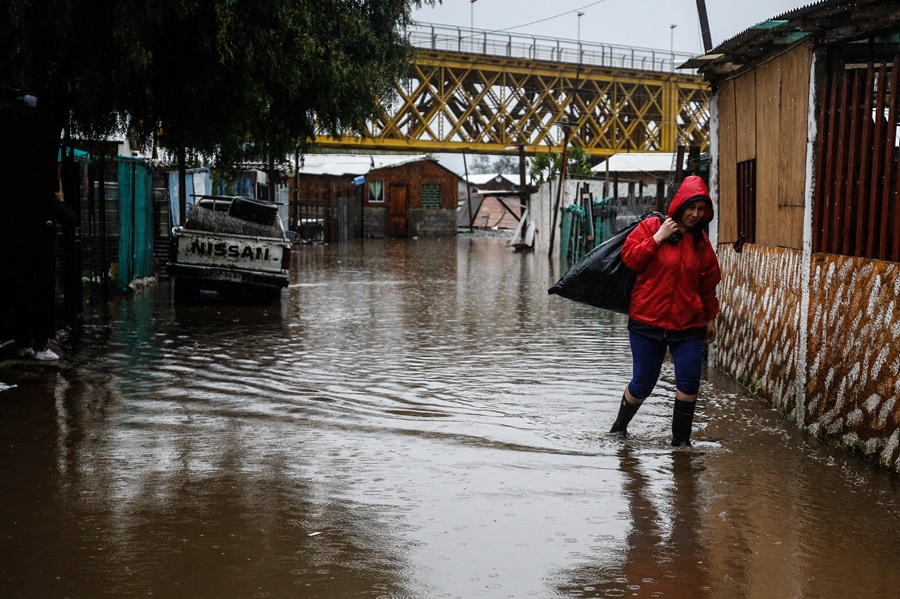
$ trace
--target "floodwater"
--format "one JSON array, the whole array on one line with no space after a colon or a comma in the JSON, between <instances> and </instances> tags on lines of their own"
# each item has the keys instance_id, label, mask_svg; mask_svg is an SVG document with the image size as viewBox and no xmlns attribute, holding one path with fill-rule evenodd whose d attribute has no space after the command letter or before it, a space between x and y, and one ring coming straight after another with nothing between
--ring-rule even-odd
<instances>
[{"instance_id":1,"label":"floodwater","mask_svg":"<svg viewBox=\"0 0 900 599\"><path fill-rule=\"evenodd\" d=\"M16 386L0 394L0 597L81 598L522 598L591 597L736 598L893 597L900 586L898 478L797 431L781 415L711 368L705 375L691 449L668 447L673 379L670 364L624 440L607 434L631 368L624 318L545 294L556 276L543 256L514 253L501 238L442 240L376 240L332 246L298 246L294 254L293 282L279 307L208 304L173 309L166 280L87 315L82 329L60 339L60 365L10 360L0 363L0 381Z\"/></svg>"}]
</instances>

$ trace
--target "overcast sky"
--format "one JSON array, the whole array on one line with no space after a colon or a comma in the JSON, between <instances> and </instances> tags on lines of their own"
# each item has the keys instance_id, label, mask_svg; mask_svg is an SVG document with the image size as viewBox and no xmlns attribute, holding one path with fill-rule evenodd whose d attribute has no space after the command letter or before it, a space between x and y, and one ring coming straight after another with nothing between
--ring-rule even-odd
<instances>
[{"instance_id":1,"label":"overcast sky","mask_svg":"<svg viewBox=\"0 0 900 599\"><path fill-rule=\"evenodd\" d=\"M433 7L424 7L414 12L414 19L421 22L487 30L575 39L580 40L617 44L701 54L703 47L696 0L474 0L443 0L442 4ZM706 0L712 42L714 46L758 23L790 10L813 3L819 0Z\"/></svg>"}]
</instances>

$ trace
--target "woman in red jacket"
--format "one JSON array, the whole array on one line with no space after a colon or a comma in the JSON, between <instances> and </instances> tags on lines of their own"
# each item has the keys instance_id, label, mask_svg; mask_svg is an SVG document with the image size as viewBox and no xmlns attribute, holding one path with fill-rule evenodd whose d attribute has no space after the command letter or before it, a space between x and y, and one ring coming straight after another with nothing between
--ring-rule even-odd
<instances>
[{"instance_id":1,"label":"woman in red jacket","mask_svg":"<svg viewBox=\"0 0 900 599\"><path fill-rule=\"evenodd\" d=\"M689 176L683 181L669 206L667 219L663 222L654 218L645 219L626 239L622 252L623 263L638 274L631 298L628 324L633 361L633 377L625 389L617 418L610 432L626 432L627 425L656 385L667 350L672 354L676 377L676 390L672 424L672 446L689 446L696 399L699 391L703 346L714 341L716 334L715 319L720 308L715 291L721 277L716 255L703 228L713 218L713 206L707 189L701 177Z\"/></svg>"}]
</instances>

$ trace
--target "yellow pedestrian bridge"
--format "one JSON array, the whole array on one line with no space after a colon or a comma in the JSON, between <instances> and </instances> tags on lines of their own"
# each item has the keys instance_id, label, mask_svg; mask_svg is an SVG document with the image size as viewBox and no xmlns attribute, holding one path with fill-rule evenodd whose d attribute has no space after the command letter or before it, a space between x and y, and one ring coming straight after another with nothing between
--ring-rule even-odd
<instances>
[{"instance_id":1,"label":"yellow pedestrian bridge","mask_svg":"<svg viewBox=\"0 0 900 599\"><path fill-rule=\"evenodd\" d=\"M417 49L407 75L395 83L396 96L375 120L367 124L366 137L318 138L321 147L394 151L500 153L561 151L567 136L570 145L586 149L595 158L623 152L672 152L678 146L697 146L706 151L709 143L710 93L708 85L700 76L677 71L677 67L690 58L689 54L642 48L422 24L409 32L410 40Z\"/></svg>"}]
</instances>

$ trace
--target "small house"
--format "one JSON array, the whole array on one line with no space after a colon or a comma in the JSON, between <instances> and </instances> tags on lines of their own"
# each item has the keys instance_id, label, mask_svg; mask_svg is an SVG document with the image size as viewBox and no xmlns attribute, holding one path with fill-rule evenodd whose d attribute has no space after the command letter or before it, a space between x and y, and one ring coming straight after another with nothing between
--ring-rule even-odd
<instances>
[{"instance_id":1,"label":"small house","mask_svg":"<svg viewBox=\"0 0 900 599\"><path fill-rule=\"evenodd\" d=\"M467 179L469 185L460 188L458 200L458 218L457 223L459 228L474 228L498 230L514 230L518 225L525 209L521 197L518 175L494 173L490 174L470 174Z\"/></svg>"},{"instance_id":2,"label":"small house","mask_svg":"<svg viewBox=\"0 0 900 599\"><path fill-rule=\"evenodd\" d=\"M342 154L308 154L298 159L296 171L288 180L290 201L291 229L297 231L303 239L317 236L328 242L357 237L404 237L456 235L457 188L460 177L430 157L417 155Z\"/></svg>"},{"instance_id":3,"label":"small house","mask_svg":"<svg viewBox=\"0 0 900 599\"><path fill-rule=\"evenodd\" d=\"M466 179L471 186L476 190L480 192L491 191L512 191L519 186L519 175L496 173L472 174L470 173Z\"/></svg>"}]
</instances>

